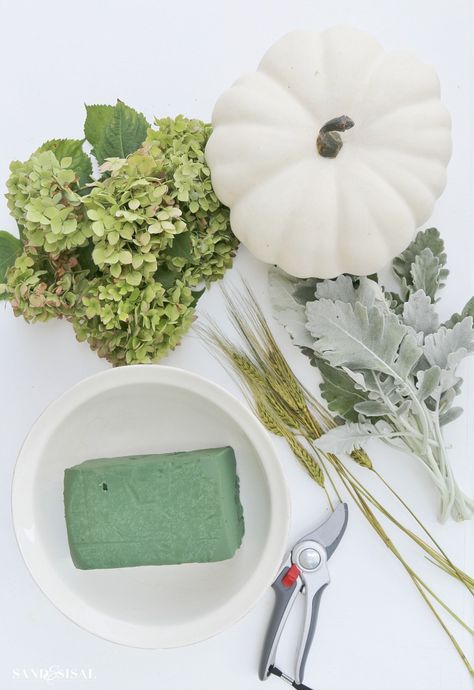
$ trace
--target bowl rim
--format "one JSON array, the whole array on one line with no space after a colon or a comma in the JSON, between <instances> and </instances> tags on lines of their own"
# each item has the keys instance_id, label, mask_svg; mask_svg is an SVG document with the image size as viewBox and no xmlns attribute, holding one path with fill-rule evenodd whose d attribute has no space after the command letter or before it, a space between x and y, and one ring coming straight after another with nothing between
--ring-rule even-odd
<instances>
[{"instance_id":1,"label":"bowl rim","mask_svg":"<svg viewBox=\"0 0 474 690\"><path fill-rule=\"evenodd\" d=\"M247 406L220 385L198 374L176 367L154 364L128 366L102 371L79 381L50 403L35 421L20 447L13 474L11 493L12 520L17 543L30 575L43 593L59 611L84 630L109 641L132 647L161 649L178 647L200 642L224 631L243 617L258 601L274 581L286 552L290 519L290 503L288 490L281 463L270 435ZM54 567L41 549L31 547L24 533L27 523L34 529L34 479L39 462L41 446L68 415L81 404L105 391L131 384L163 384L193 392L221 408L242 430L254 448L261 465L269 491L270 511L268 537L260 559L242 588L218 608L195 620L167 627L129 622L99 610L76 595L54 571Z\"/></svg>"}]
</instances>

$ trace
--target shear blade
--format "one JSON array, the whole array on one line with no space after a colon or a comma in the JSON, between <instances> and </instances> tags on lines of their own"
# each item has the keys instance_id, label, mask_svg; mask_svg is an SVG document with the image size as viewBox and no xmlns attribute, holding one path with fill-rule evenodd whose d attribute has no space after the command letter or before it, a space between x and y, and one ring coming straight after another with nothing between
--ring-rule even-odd
<instances>
[{"instance_id":1,"label":"shear blade","mask_svg":"<svg viewBox=\"0 0 474 690\"><path fill-rule=\"evenodd\" d=\"M327 553L327 557L330 558L336 549L341 540L346 528L348 520L348 507L346 503L339 503L335 509L326 520L318 527L304 537L301 541L306 541L313 540L325 547Z\"/></svg>"}]
</instances>

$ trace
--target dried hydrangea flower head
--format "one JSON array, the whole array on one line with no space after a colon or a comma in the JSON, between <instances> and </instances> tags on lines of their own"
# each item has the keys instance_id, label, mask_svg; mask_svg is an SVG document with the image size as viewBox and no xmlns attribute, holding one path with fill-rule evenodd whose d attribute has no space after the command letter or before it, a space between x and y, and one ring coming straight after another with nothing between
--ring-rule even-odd
<instances>
[{"instance_id":1,"label":"dried hydrangea flower head","mask_svg":"<svg viewBox=\"0 0 474 690\"><path fill-rule=\"evenodd\" d=\"M204 286L220 278L231 265L238 242L230 228L228 209L219 202L213 190L203 151L212 130L210 125L181 116L156 120L154 128L148 127L144 116L120 102L115 106L89 106L84 131L100 167L100 178L93 182L90 156L83 151L83 140L50 140L24 163L13 162L8 183L8 205L19 226L24 252L1 278L0 292L12 302L14 313L32 321L64 316L71 321L79 340L88 342L92 349L115 365L156 361L177 345L194 318L194 308Z\"/></svg>"},{"instance_id":2,"label":"dried hydrangea flower head","mask_svg":"<svg viewBox=\"0 0 474 690\"><path fill-rule=\"evenodd\" d=\"M172 270L189 269L189 280L195 285L202 281L206 283L219 279L232 264L232 260L239 242L230 230L229 213L228 209L220 203L215 194L211 182L210 171L205 160L204 149L212 130L211 125L195 119L189 119L180 115L174 119L170 118L156 119L155 124L159 129L149 129L144 147L160 164L169 185L169 196L175 200L182 212L182 218L188 229L189 235L177 238L171 251L166 252L167 265Z\"/></svg>"},{"instance_id":3,"label":"dried hydrangea flower head","mask_svg":"<svg viewBox=\"0 0 474 690\"><path fill-rule=\"evenodd\" d=\"M157 271L159 253L172 244L175 236L187 229L181 218L182 213L168 193L168 186L164 183L163 174L153 157L145 154L142 150L124 159L110 159L100 169L111 174L94 184L90 194L84 198L87 214L92 223L92 236L94 244L93 259L98 268L109 272L113 278L123 277L130 285L136 286Z\"/></svg>"},{"instance_id":4,"label":"dried hydrangea flower head","mask_svg":"<svg viewBox=\"0 0 474 690\"><path fill-rule=\"evenodd\" d=\"M46 321L54 317L59 318L70 315L77 299L77 275L71 270L77 266L77 260L73 257L54 267L50 266L41 270L37 269L38 262L36 257L24 252L16 260L14 265L8 270L6 287L15 315L24 317L27 322Z\"/></svg>"},{"instance_id":5,"label":"dried hydrangea flower head","mask_svg":"<svg viewBox=\"0 0 474 690\"><path fill-rule=\"evenodd\" d=\"M23 232L27 245L38 248L43 248L45 252L56 255L63 251L83 246L91 235L91 225L85 214L82 199L79 193L79 177L71 167L72 157L64 157L59 161L51 150L34 153L25 163L15 161L10 165L11 174L7 182L8 192L6 196L11 214L17 221Z\"/></svg>"},{"instance_id":6,"label":"dried hydrangea flower head","mask_svg":"<svg viewBox=\"0 0 474 690\"><path fill-rule=\"evenodd\" d=\"M153 362L175 347L189 328L194 318L194 297L190 288L179 281L166 290L159 282L152 280L140 288L130 285L124 277L112 282L105 276L91 281L82 297L82 305L77 308L72 321L77 337L80 341L87 340L90 346L100 356L106 358L115 365Z\"/></svg>"}]
</instances>

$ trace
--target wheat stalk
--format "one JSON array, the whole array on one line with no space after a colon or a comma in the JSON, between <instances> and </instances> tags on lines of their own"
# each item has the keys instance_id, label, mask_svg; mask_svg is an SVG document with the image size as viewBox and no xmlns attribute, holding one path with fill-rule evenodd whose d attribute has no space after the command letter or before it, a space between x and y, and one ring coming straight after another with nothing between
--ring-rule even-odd
<instances>
[{"instance_id":1,"label":"wheat stalk","mask_svg":"<svg viewBox=\"0 0 474 690\"><path fill-rule=\"evenodd\" d=\"M469 628L421 579L405 561L370 508L369 503L376 508L429 555L447 573L460 581L472 592L472 579L456 567L418 519L399 496L395 494L428 535L436 548L432 547L394 518L374 496L349 472L335 455L322 453L310 444L327 430L337 425L335 421L320 402L313 397L297 379L286 361L256 300L249 288L244 284L244 295L228 290L223 290L232 323L241 339L241 344L236 344L227 337L213 320L207 318L207 325L197 327L199 334L214 353L224 354L232 369L239 374L243 389L257 416L268 431L285 439L296 458L313 480L324 489L330 505L331 501L325 485L325 474L329 479L334 490L339 495L331 475L325 465L327 461L372 527L390 550L402 564L422 596L447 634L470 673L474 675L473 670L458 644L428 599L429 594L457 621ZM352 461L374 472L372 461L364 450L356 449L351 454ZM391 487L375 472L394 494ZM311 448L311 452L302 444L307 443Z\"/></svg>"}]
</instances>

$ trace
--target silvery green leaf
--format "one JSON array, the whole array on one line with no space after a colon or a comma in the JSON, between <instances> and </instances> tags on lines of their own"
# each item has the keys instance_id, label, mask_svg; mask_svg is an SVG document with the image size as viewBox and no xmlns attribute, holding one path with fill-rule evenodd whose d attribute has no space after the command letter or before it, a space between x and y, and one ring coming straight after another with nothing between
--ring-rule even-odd
<instances>
[{"instance_id":1,"label":"silvery green leaf","mask_svg":"<svg viewBox=\"0 0 474 690\"><path fill-rule=\"evenodd\" d=\"M396 292L385 291L385 298L388 306L390 310L397 314L401 314L403 311L404 301L408 296L408 289L404 295L404 299Z\"/></svg>"},{"instance_id":2,"label":"silvery green leaf","mask_svg":"<svg viewBox=\"0 0 474 690\"><path fill-rule=\"evenodd\" d=\"M321 281L316 287L315 297L318 299L329 299L334 301L338 300L343 302L354 303L357 301L356 296L356 290L353 281L349 275L340 275L334 279L326 279Z\"/></svg>"},{"instance_id":3,"label":"silvery green leaf","mask_svg":"<svg viewBox=\"0 0 474 690\"><path fill-rule=\"evenodd\" d=\"M454 377L455 381L454 384L448 387L448 386L443 390L440 396L439 405L439 414L443 414L447 412L451 407L455 399L460 392L462 387L463 379L459 377ZM442 385L443 381L443 376L445 373L449 374L453 372L442 372L442 378L440 386Z\"/></svg>"},{"instance_id":4,"label":"silvery green leaf","mask_svg":"<svg viewBox=\"0 0 474 690\"><path fill-rule=\"evenodd\" d=\"M455 373L452 369L442 370L440 380L440 385L441 393L445 394L444 393L450 390L454 390L454 394L456 395L460 392L460 388L462 383L462 379L458 376Z\"/></svg>"},{"instance_id":5,"label":"silvery green leaf","mask_svg":"<svg viewBox=\"0 0 474 690\"><path fill-rule=\"evenodd\" d=\"M441 426L445 425L453 421L463 414L463 409L460 407L451 407L448 411L440 415L439 422Z\"/></svg>"},{"instance_id":6,"label":"silvery green leaf","mask_svg":"<svg viewBox=\"0 0 474 690\"><path fill-rule=\"evenodd\" d=\"M444 242L440 236L439 231L435 228L430 228L423 231L418 232L415 239L403 253L394 259L392 264L394 273L401 283L401 290L403 299L407 298L410 291L418 289L413 283L412 266L415 262L416 257L426 249L430 250L432 254L437 260L439 267L439 286L440 288L446 279L448 272L445 268L446 262L446 255L444 251Z\"/></svg>"},{"instance_id":7,"label":"silvery green leaf","mask_svg":"<svg viewBox=\"0 0 474 690\"><path fill-rule=\"evenodd\" d=\"M408 399L405 399L400 405L397 409L396 414L399 417L403 417L407 415L411 411L412 405L412 401Z\"/></svg>"},{"instance_id":8,"label":"silvery green leaf","mask_svg":"<svg viewBox=\"0 0 474 690\"><path fill-rule=\"evenodd\" d=\"M348 421L358 421L358 415L355 410L356 404L367 400L367 394L359 389L355 384L351 377L344 371L332 367L322 359L318 358L316 362L322 377L322 382L320 385L321 394L328 404L328 409L332 412L342 417Z\"/></svg>"},{"instance_id":9,"label":"silvery green leaf","mask_svg":"<svg viewBox=\"0 0 474 690\"><path fill-rule=\"evenodd\" d=\"M403 399L401 387L395 383L394 378L382 375L374 371L367 370L362 372L352 371L346 367L341 367L344 372L353 380L357 390L363 391L368 393L368 399L388 402L395 406L399 405Z\"/></svg>"},{"instance_id":10,"label":"silvery green leaf","mask_svg":"<svg viewBox=\"0 0 474 690\"><path fill-rule=\"evenodd\" d=\"M356 389L364 391L366 390L369 391L371 390L370 386L367 382L367 378L371 377L376 375L372 372L365 372L353 371L349 368L345 366L341 366L341 370L348 376L351 378L356 388Z\"/></svg>"},{"instance_id":11,"label":"silvery green leaf","mask_svg":"<svg viewBox=\"0 0 474 690\"><path fill-rule=\"evenodd\" d=\"M317 284L320 282L320 279L314 278L308 278L306 279L293 279L295 283L294 292L294 297L297 303L301 305L306 305L306 303L315 299L315 292Z\"/></svg>"},{"instance_id":12,"label":"silvery green leaf","mask_svg":"<svg viewBox=\"0 0 474 690\"><path fill-rule=\"evenodd\" d=\"M423 352L426 359L431 366L436 365L445 370L454 371L462 359L474 351L474 339L473 318L469 315L451 329L441 326L437 332L427 336L423 348Z\"/></svg>"},{"instance_id":13,"label":"silvery green leaf","mask_svg":"<svg viewBox=\"0 0 474 690\"><path fill-rule=\"evenodd\" d=\"M440 375L439 384L432 392L430 396L425 398L424 403L432 412L438 411L438 414L443 414L450 408L454 400L461 390L463 380L450 370L441 370Z\"/></svg>"},{"instance_id":14,"label":"silvery green leaf","mask_svg":"<svg viewBox=\"0 0 474 690\"><path fill-rule=\"evenodd\" d=\"M337 454L348 453L357 448L363 448L371 438L379 438L384 439L389 438L393 432L392 428L386 423L381 420L374 424L366 422L349 422L343 425L330 430L318 439L315 444L318 448L324 452Z\"/></svg>"},{"instance_id":15,"label":"silvery green leaf","mask_svg":"<svg viewBox=\"0 0 474 690\"><path fill-rule=\"evenodd\" d=\"M288 274L281 269L275 266L270 266L268 274L271 291L275 287L276 290L282 289L289 292L292 297L299 304L305 305L309 301L314 300L316 287L320 280L316 278L308 278L304 279L295 277Z\"/></svg>"},{"instance_id":16,"label":"silvery green leaf","mask_svg":"<svg viewBox=\"0 0 474 690\"><path fill-rule=\"evenodd\" d=\"M385 297L381 287L375 282L364 277L360 278L356 287L351 277L347 275L340 275L336 279L328 280L323 280L316 285L316 299L328 299L334 301L341 301L354 305L357 301L368 307L373 306L376 301L385 305Z\"/></svg>"},{"instance_id":17,"label":"silvery green leaf","mask_svg":"<svg viewBox=\"0 0 474 690\"><path fill-rule=\"evenodd\" d=\"M271 268L268 273L269 283L269 291L272 307L272 313L277 322L285 328L294 342L299 347L308 348L312 348L313 340L308 332L306 328L306 317L305 306L295 299L295 292L297 288L301 288L305 281L298 280L289 276L280 270L275 268Z\"/></svg>"},{"instance_id":18,"label":"silvery green leaf","mask_svg":"<svg viewBox=\"0 0 474 690\"><path fill-rule=\"evenodd\" d=\"M355 404L355 410L359 413L367 417L379 417L387 415L390 411L384 403L378 400L370 400L362 402Z\"/></svg>"},{"instance_id":19,"label":"silvery green leaf","mask_svg":"<svg viewBox=\"0 0 474 690\"><path fill-rule=\"evenodd\" d=\"M423 290L430 298L433 303L435 301L438 289L443 286L441 278L442 267L439 261L430 248L425 248L417 255L411 267L412 283L412 291Z\"/></svg>"},{"instance_id":20,"label":"silvery green leaf","mask_svg":"<svg viewBox=\"0 0 474 690\"><path fill-rule=\"evenodd\" d=\"M454 399L461 391L463 380L461 377L457 376L455 372L451 370L443 370L441 373L439 388L439 394L440 408L444 411L451 405Z\"/></svg>"},{"instance_id":21,"label":"silvery green leaf","mask_svg":"<svg viewBox=\"0 0 474 690\"><path fill-rule=\"evenodd\" d=\"M460 315L459 313L455 313L443 324L446 328L451 329L455 325L464 319L465 317L470 316L474 318L474 297L470 297L472 298L467 302Z\"/></svg>"},{"instance_id":22,"label":"silvery green leaf","mask_svg":"<svg viewBox=\"0 0 474 690\"><path fill-rule=\"evenodd\" d=\"M408 299L411 289L411 285L409 285L405 278L402 278L400 284L400 291L402 300L405 301Z\"/></svg>"},{"instance_id":23,"label":"silvery green leaf","mask_svg":"<svg viewBox=\"0 0 474 690\"><path fill-rule=\"evenodd\" d=\"M456 390L452 387L450 387L442 394L438 403L438 411L439 415L446 413L451 407L456 397Z\"/></svg>"},{"instance_id":24,"label":"silvery green leaf","mask_svg":"<svg viewBox=\"0 0 474 690\"><path fill-rule=\"evenodd\" d=\"M386 308L388 307L383 289L378 283L371 279L362 276L359 280L359 284L357 292L358 301L368 307L376 304L381 308Z\"/></svg>"},{"instance_id":25,"label":"silvery green leaf","mask_svg":"<svg viewBox=\"0 0 474 690\"><path fill-rule=\"evenodd\" d=\"M435 365L426 370L419 371L416 376L417 380L417 391L419 399L423 401L427 398L434 395L440 383L441 371L440 367Z\"/></svg>"},{"instance_id":26,"label":"silvery green leaf","mask_svg":"<svg viewBox=\"0 0 474 690\"><path fill-rule=\"evenodd\" d=\"M394 381L392 377L385 377L383 378L379 375L377 375L377 391L369 394L369 398L376 395L382 396L383 399L390 402L392 406L398 406L402 404L406 394L405 386L399 382L398 384Z\"/></svg>"},{"instance_id":27,"label":"silvery green leaf","mask_svg":"<svg viewBox=\"0 0 474 690\"><path fill-rule=\"evenodd\" d=\"M314 302L308 303L306 307L307 321L307 328L315 340L313 348L333 366L345 366L352 370L372 370L389 375L396 381L405 382L420 357L422 352L408 328L400 322L397 316L389 311L375 306L368 308L359 303L354 305L324 299Z\"/></svg>"},{"instance_id":28,"label":"silvery green leaf","mask_svg":"<svg viewBox=\"0 0 474 690\"><path fill-rule=\"evenodd\" d=\"M439 327L439 319L434 306L429 296L421 289L410 294L408 301L403 305L402 319L405 324L413 329L417 333L429 334L435 332Z\"/></svg>"}]
</instances>

